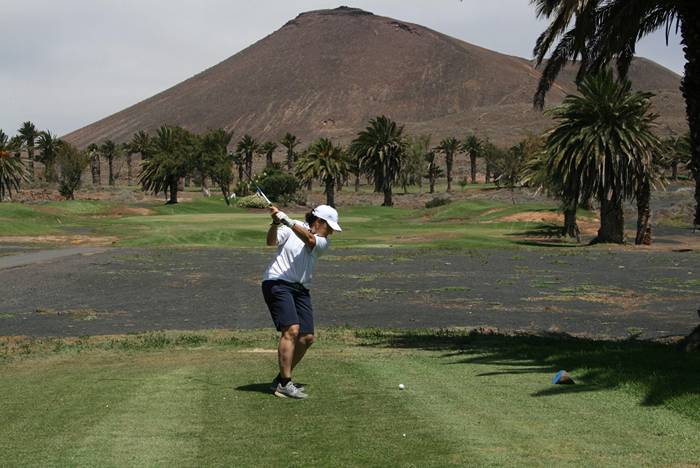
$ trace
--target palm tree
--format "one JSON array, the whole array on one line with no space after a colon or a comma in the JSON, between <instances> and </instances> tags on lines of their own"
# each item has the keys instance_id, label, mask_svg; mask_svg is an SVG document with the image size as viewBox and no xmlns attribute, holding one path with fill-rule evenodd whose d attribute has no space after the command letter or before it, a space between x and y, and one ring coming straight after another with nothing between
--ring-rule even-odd
<instances>
[{"instance_id":1,"label":"palm tree","mask_svg":"<svg viewBox=\"0 0 700 468\"><path fill-rule=\"evenodd\" d=\"M293 149L302 142L295 136L288 132L280 141L280 144L287 149L287 168L290 172L292 169L296 154Z\"/></svg>"},{"instance_id":2,"label":"palm tree","mask_svg":"<svg viewBox=\"0 0 700 468\"><path fill-rule=\"evenodd\" d=\"M0 136L0 203L6 196L11 198L13 189L16 193L20 189L20 185L29 181L29 177L26 169L21 159L13 157L11 152L8 148L7 136L3 132Z\"/></svg>"},{"instance_id":3,"label":"palm tree","mask_svg":"<svg viewBox=\"0 0 700 468\"><path fill-rule=\"evenodd\" d=\"M221 128L211 130L197 138L197 152L193 161L193 168L202 176L202 187L205 188L206 180L208 177L219 186L224 197L226 204L230 205L230 186L233 181L233 176L231 162L227 149L233 136L233 132L228 132Z\"/></svg>"},{"instance_id":4,"label":"palm tree","mask_svg":"<svg viewBox=\"0 0 700 468\"><path fill-rule=\"evenodd\" d=\"M132 154L140 154L142 161L149 158L151 150L151 138L145 131L141 130L132 135L131 139L125 148L127 159L127 173L128 185L132 185Z\"/></svg>"},{"instance_id":5,"label":"palm tree","mask_svg":"<svg viewBox=\"0 0 700 468\"><path fill-rule=\"evenodd\" d=\"M429 193L435 193L435 185L437 178L442 175L442 170L437 164L435 158L435 151L429 151L424 155L424 159L427 165L426 170L426 176L429 181Z\"/></svg>"},{"instance_id":6,"label":"palm tree","mask_svg":"<svg viewBox=\"0 0 700 468\"><path fill-rule=\"evenodd\" d=\"M627 74L638 40L661 28L665 28L667 44L672 30L680 31L686 62L681 88L686 102L687 117L690 129L691 153L694 167L700 167L700 11L697 0L590 0L586 1L554 0L530 0L536 7L538 17L548 19L551 23L538 39L534 51L538 65L543 62L549 51L554 49L545 67L535 99L535 104L541 108L546 94L561 69L571 60L581 58L578 75L578 82L590 71L602 70L608 63L615 60L619 75L624 78ZM700 172L695 172L695 206L694 225L700 224Z\"/></svg>"},{"instance_id":7,"label":"palm tree","mask_svg":"<svg viewBox=\"0 0 700 468\"><path fill-rule=\"evenodd\" d=\"M269 141L260 146L259 150L259 154L265 155L266 159L266 168L269 168L273 166L273 159L272 157L274 152L278 146L274 141Z\"/></svg>"},{"instance_id":8,"label":"palm tree","mask_svg":"<svg viewBox=\"0 0 700 468\"><path fill-rule=\"evenodd\" d=\"M480 139L474 135L468 135L465 139L462 145L461 150L468 154L470 160L471 182L472 184L476 184L476 180L477 158L482 156L483 147Z\"/></svg>"},{"instance_id":9,"label":"palm tree","mask_svg":"<svg viewBox=\"0 0 700 468\"><path fill-rule=\"evenodd\" d=\"M99 148L94 142L87 146L87 150L90 160L91 172L92 178L92 182L93 186L97 186L101 185L101 164Z\"/></svg>"},{"instance_id":10,"label":"palm tree","mask_svg":"<svg viewBox=\"0 0 700 468\"><path fill-rule=\"evenodd\" d=\"M251 182L253 161L253 156L258 150L260 146L259 142L251 136L247 134L245 134L236 146L236 151L244 157L245 171L246 172L249 184ZM245 196L248 192L248 187L244 184L240 184Z\"/></svg>"},{"instance_id":11,"label":"palm tree","mask_svg":"<svg viewBox=\"0 0 700 468\"><path fill-rule=\"evenodd\" d=\"M578 89L580 95L566 97L561 106L548 112L558 123L547 137L546 146L548 157L547 165L549 174L561 182L565 192L573 199L577 193L594 193L600 204L601 224L595 242L624 243L624 221L622 203L624 199L633 197L639 186L651 172L652 157L658 150L660 144L658 139L650 130L656 115L649 113L651 93L631 92L629 80L616 81L609 70L584 78Z\"/></svg>"},{"instance_id":12,"label":"palm tree","mask_svg":"<svg viewBox=\"0 0 700 468\"><path fill-rule=\"evenodd\" d=\"M359 158L361 169L373 176L376 184L381 188L384 194L384 201L382 206L393 206L392 193L392 185L402 166L402 161L405 151L405 143L402 136L404 126L399 126L392 120L384 116L379 116L369 121L369 125L366 129L359 133L357 138L351 143L350 152Z\"/></svg>"},{"instance_id":13,"label":"palm tree","mask_svg":"<svg viewBox=\"0 0 700 468\"><path fill-rule=\"evenodd\" d=\"M344 177L348 172L348 165L342 147L334 145L332 141L326 138L321 138L310 145L296 165L296 175L303 183L313 179L320 179L324 185L324 192L326 195L326 204L335 207L334 191L336 182Z\"/></svg>"},{"instance_id":14,"label":"palm tree","mask_svg":"<svg viewBox=\"0 0 700 468\"><path fill-rule=\"evenodd\" d=\"M559 178L560 174L556 171L548 171L549 154L546 150L540 152L524 164L522 173L521 183L533 189L544 190L547 195L557 198L561 200L561 209L564 214L564 225L561 231L561 235L565 237L574 238L576 242L580 242L580 229L577 223L577 209L579 205L580 196L580 187L577 180L574 181L574 185L565 190L564 185L564 181Z\"/></svg>"},{"instance_id":15,"label":"palm tree","mask_svg":"<svg viewBox=\"0 0 700 468\"><path fill-rule=\"evenodd\" d=\"M663 148L664 152L662 160L664 166L671 169L671 179L675 181L678 179L678 169L679 165L683 164L687 165L690 161L690 154L689 135L681 136L674 136L667 137L663 142Z\"/></svg>"},{"instance_id":16,"label":"palm tree","mask_svg":"<svg viewBox=\"0 0 700 468\"><path fill-rule=\"evenodd\" d=\"M153 141L153 155L143 163L139 181L145 190L157 193L168 191L170 196L166 204L177 204L178 183L180 179L188 174L193 165L193 160L196 153L196 141L190 133L179 127L172 127L164 126L159 128Z\"/></svg>"},{"instance_id":17,"label":"palm tree","mask_svg":"<svg viewBox=\"0 0 700 468\"><path fill-rule=\"evenodd\" d=\"M38 134L37 143L40 152L39 155L39 161L43 163L45 167L45 177L47 182L55 182L56 180L55 164L59 149L63 142L49 131L43 131Z\"/></svg>"},{"instance_id":18,"label":"palm tree","mask_svg":"<svg viewBox=\"0 0 700 468\"><path fill-rule=\"evenodd\" d=\"M104 141L102 145L100 145L99 149L102 155L107 159L108 163L108 182L110 186L114 186L115 182L113 170L113 164L114 160L118 158L120 154L120 148L111 140L109 139Z\"/></svg>"},{"instance_id":19,"label":"palm tree","mask_svg":"<svg viewBox=\"0 0 700 468\"><path fill-rule=\"evenodd\" d=\"M460 141L453 137L449 137L441 141L440 145L435 148L436 151L444 152L445 156L446 165L447 185L447 192L451 192L452 172L452 168L454 159L454 155L460 150Z\"/></svg>"},{"instance_id":20,"label":"palm tree","mask_svg":"<svg viewBox=\"0 0 700 468\"><path fill-rule=\"evenodd\" d=\"M33 180L35 176L34 171L34 147L35 141L38 135L38 132L34 124L27 120L18 131L27 151L28 157L28 167L30 180Z\"/></svg>"},{"instance_id":21,"label":"palm tree","mask_svg":"<svg viewBox=\"0 0 700 468\"><path fill-rule=\"evenodd\" d=\"M152 142L151 138L147 132L141 130L133 134L129 143L131 154L140 153L143 160L148 159L152 150Z\"/></svg>"}]
</instances>

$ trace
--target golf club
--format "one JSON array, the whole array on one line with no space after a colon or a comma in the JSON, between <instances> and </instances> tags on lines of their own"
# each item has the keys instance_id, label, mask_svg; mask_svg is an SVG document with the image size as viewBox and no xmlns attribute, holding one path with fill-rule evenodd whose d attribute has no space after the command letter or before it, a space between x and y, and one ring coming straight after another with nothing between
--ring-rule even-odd
<instances>
[{"instance_id":1,"label":"golf club","mask_svg":"<svg viewBox=\"0 0 700 468\"><path fill-rule=\"evenodd\" d=\"M272 202L266 196L263 191L254 181L250 174L245 168L246 167L242 167L242 171L247 178L251 182L255 185L256 189L256 194L260 197L266 202L268 206L272 206Z\"/></svg>"}]
</instances>

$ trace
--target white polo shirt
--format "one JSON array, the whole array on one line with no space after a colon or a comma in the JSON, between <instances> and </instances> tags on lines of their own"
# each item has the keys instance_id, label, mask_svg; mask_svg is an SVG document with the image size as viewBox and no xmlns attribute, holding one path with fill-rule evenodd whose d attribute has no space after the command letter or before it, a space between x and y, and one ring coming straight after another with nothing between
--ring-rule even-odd
<instances>
[{"instance_id":1,"label":"white polo shirt","mask_svg":"<svg viewBox=\"0 0 700 468\"><path fill-rule=\"evenodd\" d=\"M316 261L328 248L330 243L327 238L315 235L316 244L313 250L306 246L302 240L289 228L285 226L279 226L277 232L277 240L278 250L275 258L265 271L263 280L281 280L293 283L301 283L306 289L310 288L314 268ZM303 227L310 228L306 223Z\"/></svg>"}]
</instances>

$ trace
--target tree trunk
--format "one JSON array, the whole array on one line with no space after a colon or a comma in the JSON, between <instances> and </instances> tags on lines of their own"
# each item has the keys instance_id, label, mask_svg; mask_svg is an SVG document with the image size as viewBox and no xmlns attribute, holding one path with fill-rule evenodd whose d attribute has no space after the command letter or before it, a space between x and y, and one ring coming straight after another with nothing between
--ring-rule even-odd
<instances>
[{"instance_id":1,"label":"tree trunk","mask_svg":"<svg viewBox=\"0 0 700 468\"><path fill-rule=\"evenodd\" d=\"M695 201L696 203L693 224L700 225L700 7L697 0L686 0L679 3L678 7L680 15L682 44L686 60L685 71L681 86L682 92L686 102L686 109L690 132L691 159L695 168L694 174L695 182Z\"/></svg>"},{"instance_id":2,"label":"tree trunk","mask_svg":"<svg viewBox=\"0 0 700 468\"><path fill-rule=\"evenodd\" d=\"M45 166L45 170L46 180L49 182L55 182L57 181L55 165L54 161L47 161Z\"/></svg>"},{"instance_id":3,"label":"tree trunk","mask_svg":"<svg viewBox=\"0 0 700 468\"><path fill-rule=\"evenodd\" d=\"M359 192L360 182L360 177L359 173L355 175L355 181L354 190L356 193Z\"/></svg>"},{"instance_id":4,"label":"tree trunk","mask_svg":"<svg viewBox=\"0 0 700 468\"><path fill-rule=\"evenodd\" d=\"M434 193L435 189L435 176L433 171L431 168L431 172L429 174L429 193L432 194Z\"/></svg>"},{"instance_id":5,"label":"tree trunk","mask_svg":"<svg viewBox=\"0 0 700 468\"><path fill-rule=\"evenodd\" d=\"M272 152L268 152L266 155L266 166L267 168L271 168L273 165L273 161Z\"/></svg>"},{"instance_id":6,"label":"tree trunk","mask_svg":"<svg viewBox=\"0 0 700 468\"><path fill-rule=\"evenodd\" d=\"M178 191L184 191L185 187L185 177L180 177L176 180L178 180L177 187Z\"/></svg>"},{"instance_id":7,"label":"tree trunk","mask_svg":"<svg viewBox=\"0 0 700 468\"><path fill-rule=\"evenodd\" d=\"M471 182L472 184L476 184L476 172L477 168L476 161L476 155L470 153L470 157L471 175Z\"/></svg>"},{"instance_id":8,"label":"tree trunk","mask_svg":"<svg viewBox=\"0 0 700 468\"><path fill-rule=\"evenodd\" d=\"M246 174L247 172L248 181L250 182L252 175L253 156L251 152L250 154L246 154L245 160Z\"/></svg>"},{"instance_id":9,"label":"tree trunk","mask_svg":"<svg viewBox=\"0 0 700 468\"><path fill-rule=\"evenodd\" d=\"M388 207L393 206L392 193L392 189L391 185L387 184L384 189L384 201L382 205L382 206L386 206Z\"/></svg>"},{"instance_id":10,"label":"tree trunk","mask_svg":"<svg viewBox=\"0 0 700 468\"><path fill-rule=\"evenodd\" d=\"M227 188L223 186L220 186L220 187L226 203L228 207L229 205L230 207L230 196L229 192ZM208 193L208 189L206 189L207 191Z\"/></svg>"},{"instance_id":11,"label":"tree trunk","mask_svg":"<svg viewBox=\"0 0 700 468\"><path fill-rule=\"evenodd\" d=\"M451 192L452 172L453 158L452 154L446 153L446 164L447 186L447 192Z\"/></svg>"},{"instance_id":12,"label":"tree trunk","mask_svg":"<svg viewBox=\"0 0 700 468\"><path fill-rule=\"evenodd\" d=\"M332 178L327 178L325 181L325 192L327 200L326 199L326 204L332 207L335 207L334 193L335 185L335 180Z\"/></svg>"},{"instance_id":13,"label":"tree trunk","mask_svg":"<svg viewBox=\"0 0 700 468\"><path fill-rule=\"evenodd\" d=\"M180 178L178 177L172 177L170 180L169 189L170 195L169 199L166 204L177 204L178 202L177 198L178 188Z\"/></svg>"},{"instance_id":14,"label":"tree trunk","mask_svg":"<svg viewBox=\"0 0 700 468\"><path fill-rule=\"evenodd\" d=\"M28 158L28 171L29 177L31 181L35 180L35 170L34 155L34 151L32 146L28 146L27 148Z\"/></svg>"},{"instance_id":15,"label":"tree trunk","mask_svg":"<svg viewBox=\"0 0 700 468\"><path fill-rule=\"evenodd\" d=\"M613 243L624 244L624 214L621 200L614 193L612 199L608 200L604 195L600 197L600 227L597 236L591 243Z\"/></svg>"},{"instance_id":16,"label":"tree trunk","mask_svg":"<svg viewBox=\"0 0 700 468\"><path fill-rule=\"evenodd\" d=\"M92 182L95 187L101 185L101 179L100 162L99 155L93 155L91 159L91 164Z\"/></svg>"},{"instance_id":17,"label":"tree trunk","mask_svg":"<svg viewBox=\"0 0 700 468\"><path fill-rule=\"evenodd\" d=\"M108 163L109 179L108 184L109 182L109 186L114 186L113 167L113 158L111 157L109 158L108 159Z\"/></svg>"},{"instance_id":18,"label":"tree trunk","mask_svg":"<svg viewBox=\"0 0 700 468\"><path fill-rule=\"evenodd\" d=\"M209 188L208 178L202 174L201 179L201 183L200 183L202 192L206 198L211 196ZM227 203L228 205L228 201L227 199Z\"/></svg>"},{"instance_id":19,"label":"tree trunk","mask_svg":"<svg viewBox=\"0 0 700 468\"><path fill-rule=\"evenodd\" d=\"M382 206L386 206L388 207L393 206L392 191L392 181L389 175L389 170L385 167L382 175L383 183L384 202L383 202Z\"/></svg>"},{"instance_id":20,"label":"tree trunk","mask_svg":"<svg viewBox=\"0 0 700 468\"><path fill-rule=\"evenodd\" d=\"M491 166L489 162L490 161L486 161L485 168L485 183L490 183L491 181Z\"/></svg>"},{"instance_id":21,"label":"tree trunk","mask_svg":"<svg viewBox=\"0 0 700 468\"><path fill-rule=\"evenodd\" d=\"M652 241L651 236L651 215L650 204L651 192L649 180L645 179L639 186L636 194L638 214L637 225L637 231L635 241L635 245L651 245Z\"/></svg>"},{"instance_id":22,"label":"tree trunk","mask_svg":"<svg viewBox=\"0 0 700 468\"><path fill-rule=\"evenodd\" d=\"M129 186L133 185L132 178L133 178L132 167L132 154L127 154L126 158L127 168L127 185Z\"/></svg>"},{"instance_id":23,"label":"tree trunk","mask_svg":"<svg viewBox=\"0 0 700 468\"><path fill-rule=\"evenodd\" d=\"M574 203L572 208L569 203L564 209L564 226L562 232L563 236L571 238L575 238L577 242L580 242L580 230L577 224L577 219L576 214L577 211L575 203Z\"/></svg>"},{"instance_id":24,"label":"tree trunk","mask_svg":"<svg viewBox=\"0 0 700 468\"><path fill-rule=\"evenodd\" d=\"M676 181L678 178L678 168L679 162L678 160L674 160L671 164L672 174L671 176L672 180Z\"/></svg>"},{"instance_id":25,"label":"tree trunk","mask_svg":"<svg viewBox=\"0 0 700 468\"><path fill-rule=\"evenodd\" d=\"M287 158L287 168L289 172L291 172L293 167L294 157L294 153L292 149L288 149Z\"/></svg>"}]
</instances>

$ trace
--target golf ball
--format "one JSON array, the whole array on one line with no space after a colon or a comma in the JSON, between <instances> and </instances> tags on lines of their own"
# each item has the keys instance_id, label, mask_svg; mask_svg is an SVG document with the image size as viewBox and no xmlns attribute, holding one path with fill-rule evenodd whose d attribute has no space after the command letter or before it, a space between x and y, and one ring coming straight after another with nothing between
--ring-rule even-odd
<instances>
[{"instance_id":1,"label":"golf ball","mask_svg":"<svg viewBox=\"0 0 700 468\"><path fill-rule=\"evenodd\" d=\"M405 388L404 384L399 384L399 389L404 390L402 389L406 389Z\"/></svg>"}]
</instances>

